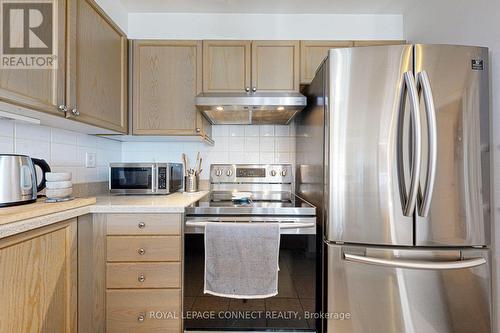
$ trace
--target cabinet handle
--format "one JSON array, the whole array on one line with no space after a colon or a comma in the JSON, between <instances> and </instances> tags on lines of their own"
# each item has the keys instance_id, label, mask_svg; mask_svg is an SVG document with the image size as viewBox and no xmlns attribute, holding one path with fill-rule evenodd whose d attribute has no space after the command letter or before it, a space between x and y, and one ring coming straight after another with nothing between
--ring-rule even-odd
<instances>
[{"instance_id":1,"label":"cabinet handle","mask_svg":"<svg viewBox=\"0 0 500 333\"><path fill-rule=\"evenodd\" d=\"M195 130L197 133L201 132L201 129L200 128L196 128Z\"/></svg>"},{"instance_id":2,"label":"cabinet handle","mask_svg":"<svg viewBox=\"0 0 500 333\"><path fill-rule=\"evenodd\" d=\"M250 87L245 87L245 90L247 93L250 92Z\"/></svg>"},{"instance_id":3,"label":"cabinet handle","mask_svg":"<svg viewBox=\"0 0 500 333\"><path fill-rule=\"evenodd\" d=\"M142 283L143 282L145 281L145 277L142 273L138 278L138 281Z\"/></svg>"},{"instance_id":4,"label":"cabinet handle","mask_svg":"<svg viewBox=\"0 0 500 333\"><path fill-rule=\"evenodd\" d=\"M139 230L140 229L144 229L146 225L144 222L139 222L138 225Z\"/></svg>"},{"instance_id":5,"label":"cabinet handle","mask_svg":"<svg viewBox=\"0 0 500 333\"><path fill-rule=\"evenodd\" d=\"M79 116L80 114L77 108L73 108L71 111L71 113L75 116Z\"/></svg>"},{"instance_id":6,"label":"cabinet handle","mask_svg":"<svg viewBox=\"0 0 500 333\"><path fill-rule=\"evenodd\" d=\"M63 112L67 112L68 111L68 107L66 105L62 105L62 104L58 106L59 111Z\"/></svg>"},{"instance_id":7,"label":"cabinet handle","mask_svg":"<svg viewBox=\"0 0 500 333\"><path fill-rule=\"evenodd\" d=\"M140 315L139 315L137 320L140 322L144 322L145 318L146 317L142 314Z\"/></svg>"},{"instance_id":8,"label":"cabinet handle","mask_svg":"<svg viewBox=\"0 0 500 333\"><path fill-rule=\"evenodd\" d=\"M254 86L252 89L252 92L256 92L257 90L256 86L255 88Z\"/></svg>"},{"instance_id":9,"label":"cabinet handle","mask_svg":"<svg viewBox=\"0 0 500 333\"><path fill-rule=\"evenodd\" d=\"M144 248L140 248L138 251L138 252L140 255L144 255L146 252Z\"/></svg>"}]
</instances>

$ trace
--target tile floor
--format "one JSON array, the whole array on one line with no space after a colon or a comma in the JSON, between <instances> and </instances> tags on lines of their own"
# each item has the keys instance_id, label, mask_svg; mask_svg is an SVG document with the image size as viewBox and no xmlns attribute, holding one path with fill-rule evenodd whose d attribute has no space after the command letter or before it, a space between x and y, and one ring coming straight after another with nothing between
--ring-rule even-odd
<instances>
[{"instance_id":1,"label":"tile floor","mask_svg":"<svg viewBox=\"0 0 500 333\"><path fill-rule=\"evenodd\" d=\"M280 263L278 295L267 299L256 299L242 300L219 297L203 294L204 259L203 254L203 238L193 238L187 237L185 257L185 274L184 311L191 314L205 312L216 312L215 318L199 319L189 318L185 320L185 328L189 329L202 328L248 328L253 329L258 328L283 329L290 328L307 330L315 328L315 321L304 319L304 311L315 312L315 257L306 253L305 249L280 249ZM234 312L242 313L240 311L251 311L255 314L261 313L254 318L234 318ZM291 311L297 315L292 314L287 318L281 317Z\"/></svg>"}]
</instances>

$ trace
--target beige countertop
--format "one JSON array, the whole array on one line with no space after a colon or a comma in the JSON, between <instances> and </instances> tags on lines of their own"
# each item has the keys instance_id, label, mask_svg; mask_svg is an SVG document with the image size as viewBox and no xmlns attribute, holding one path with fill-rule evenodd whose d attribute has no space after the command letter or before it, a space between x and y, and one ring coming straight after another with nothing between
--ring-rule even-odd
<instances>
[{"instance_id":1,"label":"beige countertop","mask_svg":"<svg viewBox=\"0 0 500 333\"><path fill-rule=\"evenodd\" d=\"M207 190L194 193L176 193L168 195L118 196L112 196L108 195L95 198L79 198L68 202L64 205L58 204L45 203L41 201L31 204L16 206L13 212L11 208L4 208L0 209L0 238L2 238L79 216L91 213L183 213L186 207L208 194ZM18 214L14 219L12 214L14 211Z\"/></svg>"},{"instance_id":2,"label":"beige countertop","mask_svg":"<svg viewBox=\"0 0 500 333\"><path fill-rule=\"evenodd\" d=\"M168 195L158 195L112 196L110 195L97 197L97 201L95 205L91 206L91 212L94 213L183 213L185 208L191 204L199 200L203 197L208 194L208 191L199 191L201 192L189 193L183 193L179 192Z\"/></svg>"},{"instance_id":3,"label":"beige countertop","mask_svg":"<svg viewBox=\"0 0 500 333\"><path fill-rule=\"evenodd\" d=\"M96 200L93 196L88 198L79 198L69 201L54 203L46 203L44 198L39 199L34 203L22 205L0 208L0 225L16 222L60 212L91 205L96 203Z\"/></svg>"}]
</instances>

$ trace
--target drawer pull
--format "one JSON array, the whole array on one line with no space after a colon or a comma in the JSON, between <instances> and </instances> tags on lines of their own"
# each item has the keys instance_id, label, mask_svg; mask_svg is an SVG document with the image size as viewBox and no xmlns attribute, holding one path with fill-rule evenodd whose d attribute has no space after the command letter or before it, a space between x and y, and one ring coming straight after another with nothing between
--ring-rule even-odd
<instances>
[{"instance_id":1,"label":"drawer pull","mask_svg":"<svg viewBox=\"0 0 500 333\"><path fill-rule=\"evenodd\" d=\"M143 282L145 281L145 276L141 274L138 278L138 281L142 283Z\"/></svg>"},{"instance_id":2,"label":"drawer pull","mask_svg":"<svg viewBox=\"0 0 500 333\"><path fill-rule=\"evenodd\" d=\"M144 248L140 248L138 251L139 255L144 255L146 252Z\"/></svg>"},{"instance_id":3,"label":"drawer pull","mask_svg":"<svg viewBox=\"0 0 500 333\"><path fill-rule=\"evenodd\" d=\"M145 318L146 317L142 314L138 316L138 321L140 322L144 322Z\"/></svg>"},{"instance_id":4,"label":"drawer pull","mask_svg":"<svg viewBox=\"0 0 500 333\"><path fill-rule=\"evenodd\" d=\"M144 229L146 225L144 222L139 222L138 225L139 230L140 229Z\"/></svg>"}]
</instances>

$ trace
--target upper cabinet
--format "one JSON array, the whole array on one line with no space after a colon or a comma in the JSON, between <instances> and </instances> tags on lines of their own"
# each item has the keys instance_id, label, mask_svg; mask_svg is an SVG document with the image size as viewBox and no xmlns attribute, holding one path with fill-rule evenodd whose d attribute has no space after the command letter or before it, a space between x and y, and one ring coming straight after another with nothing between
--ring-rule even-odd
<instances>
[{"instance_id":1,"label":"upper cabinet","mask_svg":"<svg viewBox=\"0 0 500 333\"><path fill-rule=\"evenodd\" d=\"M300 64L299 57L300 56L299 47L300 43L297 41L252 41L252 90L263 91L299 91L299 68Z\"/></svg>"},{"instance_id":2,"label":"upper cabinet","mask_svg":"<svg viewBox=\"0 0 500 333\"><path fill-rule=\"evenodd\" d=\"M207 120L197 110L195 104L195 96L202 91L202 41L151 41L139 40L134 42L133 53L133 134L148 135L195 135L206 137L210 135L210 127Z\"/></svg>"},{"instance_id":3,"label":"upper cabinet","mask_svg":"<svg viewBox=\"0 0 500 333\"><path fill-rule=\"evenodd\" d=\"M300 64L299 57L299 41L203 41L203 92L222 92L265 91L299 91L299 68Z\"/></svg>"},{"instance_id":4,"label":"upper cabinet","mask_svg":"<svg viewBox=\"0 0 500 333\"><path fill-rule=\"evenodd\" d=\"M251 41L225 41L207 40L203 42L203 92L240 92L246 89L250 89L251 81L250 73L251 69Z\"/></svg>"},{"instance_id":5,"label":"upper cabinet","mask_svg":"<svg viewBox=\"0 0 500 333\"><path fill-rule=\"evenodd\" d=\"M350 41L300 41L300 84L309 84L314 77L317 69L327 55L328 54L328 50L333 48L352 47L354 42Z\"/></svg>"},{"instance_id":6,"label":"upper cabinet","mask_svg":"<svg viewBox=\"0 0 500 333\"><path fill-rule=\"evenodd\" d=\"M93 0L60 0L53 3L58 5L57 34L57 69L0 69L0 100L30 109L68 118L100 128L123 133L127 133L127 68L127 37L100 8Z\"/></svg>"},{"instance_id":7,"label":"upper cabinet","mask_svg":"<svg viewBox=\"0 0 500 333\"><path fill-rule=\"evenodd\" d=\"M57 44L53 47L57 49L57 69L0 69L0 100L5 102L24 107L64 117L64 112L59 111L58 106L64 104L65 100L65 48L66 0L60 0L55 3L57 3L58 27L57 25L58 35Z\"/></svg>"},{"instance_id":8,"label":"upper cabinet","mask_svg":"<svg viewBox=\"0 0 500 333\"><path fill-rule=\"evenodd\" d=\"M68 108L67 116L79 121L123 133L127 133L127 92L128 88L127 75L127 37L92 0L68 0L69 23L68 28L68 64L67 79L68 79L66 104Z\"/></svg>"}]
</instances>

